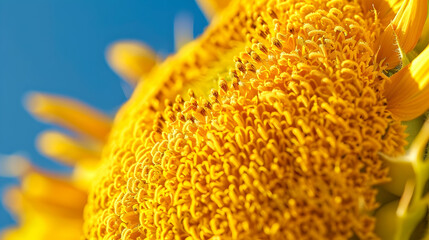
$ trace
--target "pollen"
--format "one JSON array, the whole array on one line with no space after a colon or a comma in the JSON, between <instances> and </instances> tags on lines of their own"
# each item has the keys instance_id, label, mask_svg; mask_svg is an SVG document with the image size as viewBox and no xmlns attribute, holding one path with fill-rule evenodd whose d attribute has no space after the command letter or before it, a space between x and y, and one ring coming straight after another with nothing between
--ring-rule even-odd
<instances>
[{"instance_id":1,"label":"pollen","mask_svg":"<svg viewBox=\"0 0 429 240\"><path fill-rule=\"evenodd\" d=\"M253 0L247 1L199 0L212 22L203 35L183 46L176 54L159 63L158 58L146 45L128 41L112 45L107 55L111 67L135 88L133 95L117 112L114 120L98 111L75 100L44 94L35 94L29 97L28 110L43 121L57 124L73 132L49 131L42 133L38 140L39 150L47 156L74 167L73 176L65 177L45 173L28 164L20 172L23 184L5 195L9 207L21 218L21 227L5 231L4 239L122 239L126 240L181 239L235 239L375 239L398 240L428 238L427 230L429 195L426 185L429 180L429 164L427 160L429 133L429 122L425 114L429 109L429 60L427 6L426 0L383 1L331 0Z\"/></svg>"},{"instance_id":2,"label":"pollen","mask_svg":"<svg viewBox=\"0 0 429 240\"><path fill-rule=\"evenodd\" d=\"M355 236L365 239L376 238L374 219L370 213L378 207L375 185L389 181L388 172L379 153L395 156L402 154L405 143L404 128L387 108L387 100L384 94L385 73L400 63L399 54L393 56L394 61L387 61L385 48L400 51L396 39L384 34L387 27L375 11L365 11L360 2L338 0L270 1L233 2L200 38L158 67L139 85L130 101L120 110L103 156L103 170L99 172L85 209L84 235L86 239L347 239Z\"/></svg>"}]
</instances>

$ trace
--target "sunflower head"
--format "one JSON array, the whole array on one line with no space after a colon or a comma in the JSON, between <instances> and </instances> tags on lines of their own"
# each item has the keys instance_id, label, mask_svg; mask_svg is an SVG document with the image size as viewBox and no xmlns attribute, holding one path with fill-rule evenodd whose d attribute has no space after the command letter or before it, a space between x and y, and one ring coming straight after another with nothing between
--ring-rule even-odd
<instances>
[{"instance_id":1,"label":"sunflower head","mask_svg":"<svg viewBox=\"0 0 429 240\"><path fill-rule=\"evenodd\" d=\"M211 6L212 23L203 35L183 47L178 53L158 65L155 55L143 45L127 42L114 45L108 56L111 66L120 74L137 85L133 97L118 111L110 130L111 122L95 111L70 100L56 100L53 96L36 96L35 106L30 106L31 111L43 118L58 123L87 135L92 140L90 144L56 133L50 133L41 138L41 147L47 155L77 164L78 176L64 185L88 196L83 215L83 239L350 239L409 239L413 236L423 236L423 231L415 230L424 223L428 201L424 188L429 176L429 164L423 161L429 134L427 124L421 127L420 134L408 138L412 143L405 152L407 144L404 121L417 118L429 108L428 65L429 50L420 51L426 40L424 28L428 2L420 0L390 1L317 0L297 1L252 0L248 1L203 1L204 6ZM75 207L64 200L63 208ZM103 152L94 150L102 144ZM58 184L53 179L46 184ZM78 113L86 118L76 118Z\"/></svg>"}]
</instances>

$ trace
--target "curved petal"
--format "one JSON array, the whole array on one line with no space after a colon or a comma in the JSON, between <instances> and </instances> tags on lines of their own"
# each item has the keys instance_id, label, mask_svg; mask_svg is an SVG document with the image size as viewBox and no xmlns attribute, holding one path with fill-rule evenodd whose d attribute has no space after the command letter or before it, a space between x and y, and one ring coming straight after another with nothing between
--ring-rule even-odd
<instances>
[{"instance_id":1,"label":"curved petal","mask_svg":"<svg viewBox=\"0 0 429 240\"><path fill-rule=\"evenodd\" d=\"M26 100L27 109L34 115L44 121L60 125L69 129L103 142L105 141L110 130L111 126L111 118L88 106L75 100L46 94L34 93L28 96Z\"/></svg>"},{"instance_id":2,"label":"curved petal","mask_svg":"<svg viewBox=\"0 0 429 240\"><path fill-rule=\"evenodd\" d=\"M197 2L204 13L208 19L211 19L212 17L220 12L229 4L230 0L197 0Z\"/></svg>"},{"instance_id":3,"label":"curved petal","mask_svg":"<svg viewBox=\"0 0 429 240\"><path fill-rule=\"evenodd\" d=\"M426 48L413 62L402 69L397 73L390 77L390 81L385 83L385 95L387 99L388 109L392 112L393 116L401 120L410 120L415 118L422 114L429 109L429 48Z\"/></svg>"},{"instance_id":4,"label":"curved petal","mask_svg":"<svg viewBox=\"0 0 429 240\"><path fill-rule=\"evenodd\" d=\"M107 51L107 60L112 69L119 75L131 84L134 85L154 67L157 63L157 58L155 53L148 47L141 43L134 41L123 41L112 44Z\"/></svg>"},{"instance_id":5,"label":"curved petal","mask_svg":"<svg viewBox=\"0 0 429 240\"><path fill-rule=\"evenodd\" d=\"M40 152L49 157L69 165L74 165L78 163L82 163L90 161L95 161L99 159L101 150L100 147L93 146L92 147L90 143L86 144L62 133L54 131L47 131L42 133L39 137L37 141L38 148Z\"/></svg>"},{"instance_id":6,"label":"curved petal","mask_svg":"<svg viewBox=\"0 0 429 240\"><path fill-rule=\"evenodd\" d=\"M398 37L399 44L402 50L407 53L411 51L416 45L422 33L425 22L427 15L427 4L428 6L427 0L405 0L402 5L399 11L391 23Z\"/></svg>"}]
</instances>

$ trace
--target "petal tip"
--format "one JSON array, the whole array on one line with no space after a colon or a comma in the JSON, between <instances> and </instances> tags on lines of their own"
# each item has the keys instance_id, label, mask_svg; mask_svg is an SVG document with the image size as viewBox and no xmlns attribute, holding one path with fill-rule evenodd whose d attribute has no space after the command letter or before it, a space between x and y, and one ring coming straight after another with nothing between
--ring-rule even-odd
<instances>
[{"instance_id":1,"label":"petal tip","mask_svg":"<svg viewBox=\"0 0 429 240\"><path fill-rule=\"evenodd\" d=\"M147 74L157 63L157 59L156 55L149 47L144 44L137 41L127 40L125 41L120 41L112 44L107 48L106 53L106 57L107 61L110 66L115 72L133 85L137 83L141 77Z\"/></svg>"}]
</instances>

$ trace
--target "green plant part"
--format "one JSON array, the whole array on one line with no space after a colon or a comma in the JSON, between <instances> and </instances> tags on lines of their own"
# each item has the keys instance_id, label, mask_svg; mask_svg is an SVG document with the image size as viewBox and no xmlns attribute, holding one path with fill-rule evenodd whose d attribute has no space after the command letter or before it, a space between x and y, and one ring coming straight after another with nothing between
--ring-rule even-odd
<instances>
[{"instance_id":1,"label":"green plant part","mask_svg":"<svg viewBox=\"0 0 429 240\"><path fill-rule=\"evenodd\" d=\"M429 120L426 120L405 154L398 157L390 157L380 153L382 157L386 162L389 167L392 181L380 187L396 195L401 195L400 200L395 200L380 207L375 214L377 221L376 228L376 232L382 239L391 240L396 240L413 239L417 236L417 239L429 239L429 233L421 232L417 229L418 225L427 221L426 216L429 203L429 195L425 189L426 184L429 179L429 163L427 157L429 134Z\"/></svg>"}]
</instances>

